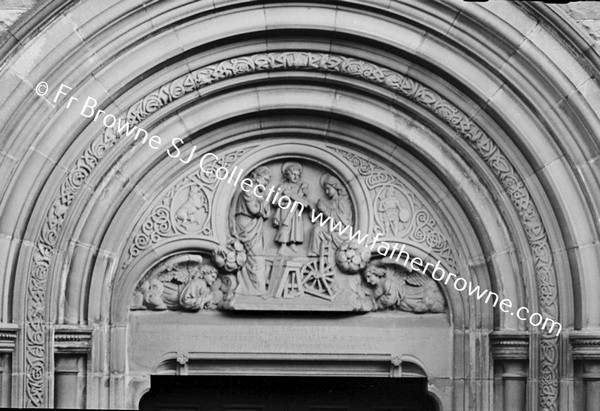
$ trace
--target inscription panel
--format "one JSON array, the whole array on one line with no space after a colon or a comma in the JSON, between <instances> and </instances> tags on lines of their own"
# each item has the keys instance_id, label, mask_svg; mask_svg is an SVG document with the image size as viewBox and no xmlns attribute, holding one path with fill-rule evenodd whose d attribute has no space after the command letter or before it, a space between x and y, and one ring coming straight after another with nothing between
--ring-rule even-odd
<instances>
[{"instance_id":1,"label":"inscription panel","mask_svg":"<svg viewBox=\"0 0 600 411\"><path fill-rule=\"evenodd\" d=\"M407 315L390 320L389 316L327 319L283 318L229 318L224 322L221 314L197 316L192 320L193 314L167 312L157 313L138 312L131 316L129 334L130 370L149 371L168 354L183 354L190 358L199 358L216 354L233 354L243 353L250 358L264 358L273 355L293 354L296 359L299 354L307 360L323 360L323 354L333 357L337 355L390 355L390 357L409 355L427 363L426 369L436 370L434 375L451 375L448 347L452 347L452 336L445 314Z\"/></svg>"}]
</instances>

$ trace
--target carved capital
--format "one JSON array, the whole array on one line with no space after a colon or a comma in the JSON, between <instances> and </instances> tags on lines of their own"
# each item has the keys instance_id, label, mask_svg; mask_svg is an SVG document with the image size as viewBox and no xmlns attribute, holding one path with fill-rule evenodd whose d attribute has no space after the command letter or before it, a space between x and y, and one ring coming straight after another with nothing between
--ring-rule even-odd
<instances>
[{"instance_id":1,"label":"carved capital","mask_svg":"<svg viewBox=\"0 0 600 411\"><path fill-rule=\"evenodd\" d=\"M570 340L573 350L573 358L576 360L600 360L600 334L579 334L575 335L571 335Z\"/></svg>"},{"instance_id":2,"label":"carved capital","mask_svg":"<svg viewBox=\"0 0 600 411\"><path fill-rule=\"evenodd\" d=\"M494 333L491 336L491 346L494 359L505 360L527 360L529 357L529 335L525 334L516 334Z\"/></svg>"},{"instance_id":3,"label":"carved capital","mask_svg":"<svg viewBox=\"0 0 600 411\"><path fill-rule=\"evenodd\" d=\"M8 325L3 325L0 329L0 353L5 352L13 352L15 348L16 341L18 329L18 326L14 325L10 325L6 324Z\"/></svg>"},{"instance_id":4,"label":"carved capital","mask_svg":"<svg viewBox=\"0 0 600 411\"><path fill-rule=\"evenodd\" d=\"M56 353L89 353L91 346L91 336L92 330L89 328L82 328L66 327L64 328L56 328L54 334L54 347Z\"/></svg>"}]
</instances>

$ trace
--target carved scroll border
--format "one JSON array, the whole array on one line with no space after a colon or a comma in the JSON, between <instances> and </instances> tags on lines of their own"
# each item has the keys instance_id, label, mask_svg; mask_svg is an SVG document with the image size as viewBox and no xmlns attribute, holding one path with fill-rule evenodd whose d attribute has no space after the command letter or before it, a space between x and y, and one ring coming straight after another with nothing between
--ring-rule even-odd
<instances>
[{"instance_id":1,"label":"carved scroll border","mask_svg":"<svg viewBox=\"0 0 600 411\"><path fill-rule=\"evenodd\" d=\"M559 314L557 298L556 277L548 237L539 213L522 178L498 146L463 112L435 92L407 76L365 61L339 55L298 51L286 51L245 56L228 60L193 71L162 86L131 106L121 118L125 119L132 125L137 124L154 112L180 97L209 84L241 75L265 71L288 70L312 70L335 73L361 79L387 88L417 103L438 116L462 136L491 168L508 194L520 218L533 254L540 308L543 315L556 320ZM45 295L48 272L59 234L65 220L65 215L82 185L104 156L122 138L113 128L107 128L102 136L93 141L71 168L67 177L61 184L54 201L48 211L36 240L32 266L27 281L27 306L25 330L26 392L27 407L40 407L45 405L46 376L45 315ZM558 338L542 337L540 352L541 359L539 397L541 406L548 410L556 410L558 397Z\"/></svg>"},{"instance_id":2,"label":"carved scroll border","mask_svg":"<svg viewBox=\"0 0 600 411\"><path fill-rule=\"evenodd\" d=\"M195 168L181 178L173 185L164 191L159 195L158 200L151 204L146 213L134 229L133 234L127 242L129 244L127 257L121 266L121 270L125 270L137 255L151 246L159 243L165 238L173 237L178 234L188 234L180 230L179 233L173 229L172 224L165 224L165 229L161 230L155 229L155 216L165 209L165 213L168 217L169 212L166 205L169 200L173 198L178 188L191 184L202 184L204 189L210 193L210 212L212 213L214 209L214 193L216 185L220 180L213 178L206 177L204 173L199 169ZM258 146L251 146L244 149L220 153L218 160L207 161L204 167L209 170L211 167L222 166L228 168L235 162ZM202 233L200 235L212 236L212 226L209 225L210 230ZM152 233L144 232L144 227L152 227Z\"/></svg>"}]
</instances>

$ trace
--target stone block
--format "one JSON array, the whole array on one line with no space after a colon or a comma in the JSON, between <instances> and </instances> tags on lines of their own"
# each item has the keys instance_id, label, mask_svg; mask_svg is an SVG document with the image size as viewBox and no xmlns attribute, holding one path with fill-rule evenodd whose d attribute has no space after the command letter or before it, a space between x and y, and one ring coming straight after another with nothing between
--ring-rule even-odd
<instances>
[{"instance_id":1,"label":"stone block","mask_svg":"<svg viewBox=\"0 0 600 411\"><path fill-rule=\"evenodd\" d=\"M425 31L411 27L398 24L394 21L383 20L367 14L362 15L345 10L339 9L336 15L335 30L344 33L348 33L367 37L375 41L380 41L388 44L393 47L397 47L407 52L416 54L417 51L425 36Z\"/></svg>"},{"instance_id":2,"label":"stone block","mask_svg":"<svg viewBox=\"0 0 600 411\"><path fill-rule=\"evenodd\" d=\"M537 26L528 37L529 41L543 53L554 65L554 69L559 69L569 82L573 84L578 89L582 84L590 78L590 74L584 69L576 59L577 58L566 46L556 39L557 38L541 26ZM523 50L526 51L528 47L528 43L523 43Z\"/></svg>"},{"instance_id":3,"label":"stone block","mask_svg":"<svg viewBox=\"0 0 600 411\"><path fill-rule=\"evenodd\" d=\"M461 4L454 4L430 2L414 2L410 1L389 1L389 10L397 15L398 19L408 19L411 24L417 23L428 27L431 32L442 36L447 33L463 5Z\"/></svg>"},{"instance_id":4,"label":"stone block","mask_svg":"<svg viewBox=\"0 0 600 411\"><path fill-rule=\"evenodd\" d=\"M114 29L114 23L123 18L133 21L132 17L138 18L140 14L145 14L146 12L144 8L140 6L138 2L134 1L112 0L106 0L108 1L81 3L68 9L65 14L66 18L72 23L81 37L87 41L96 36L108 28Z\"/></svg>"},{"instance_id":5,"label":"stone block","mask_svg":"<svg viewBox=\"0 0 600 411\"><path fill-rule=\"evenodd\" d=\"M496 113L501 113L512 129L511 133L516 133L520 138L513 138L514 141L519 143L519 151L525 154L528 160L529 165L534 171L538 170L546 164L550 163L561 156L558 145L549 139L538 119L538 114L534 113L513 93L509 90L507 86L503 86L487 103ZM503 144L499 140L498 145L509 152L514 150L513 146ZM542 111L544 116L553 116L547 111ZM479 122L479 113L472 121Z\"/></svg>"},{"instance_id":6,"label":"stone block","mask_svg":"<svg viewBox=\"0 0 600 411\"><path fill-rule=\"evenodd\" d=\"M289 5L283 8L279 5L270 6L267 4L264 9L267 30L278 30L276 29L295 27L301 29L318 29L333 30L336 20L337 11L330 8L322 8L318 6L305 6Z\"/></svg>"},{"instance_id":7,"label":"stone block","mask_svg":"<svg viewBox=\"0 0 600 411\"><path fill-rule=\"evenodd\" d=\"M23 225L19 224L22 218L27 218L35 205L35 199L43 188L45 183L45 179L56 166L53 162L36 151L30 150L28 154L21 162L19 166L19 175L18 179L14 179L8 192L8 197L11 201L7 201L0 217L0 232L19 237L22 233L15 232L15 228L23 229ZM34 241L34 238L26 237L27 240Z\"/></svg>"},{"instance_id":8,"label":"stone block","mask_svg":"<svg viewBox=\"0 0 600 411\"><path fill-rule=\"evenodd\" d=\"M538 24L538 20L526 13L513 2L501 1L490 1L478 3L479 5L492 13L498 18L502 19L504 23L512 27L524 37L527 37Z\"/></svg>"},{"instance_id":9,"label":"stone block","mask_svg":"<svg viewBox=\"0 0 600 411\"><path fill-rule=\"evenodd\" d=\"M570 227L570 230L562 233L563 239L568 248L578 244L583 244L592 243L595 237L594 233L589 230L589 225L593 222L589 220L589 213L585 206L586 200L580 188L571 172L570 166L565 158L561 157L547 164L536 173L536 177L540 179L541 184L546 187L552 187L552 190L546 190L547 195L550 195L553 204L558 204L564 212L555 214L560 218L560 225ZM530 186L534 187L538 184L532 177L526 179L526 183ZM547 216L551 218L554 216Z\"/></svg>"},{"instance_id":10,"label":"stone block","mask_svg":"<svg viewBox=\"0 0 600 411\"><path fill-rule=\"evenodd\" d=\"M266 28L265 13L262 7L252 7L242 11L211 15L204 19L174 27L178 39L177 43L183 51L188 51L192 49L226 37L235 36L250 32L265 30Z\"/></svg>"}]
</instances>

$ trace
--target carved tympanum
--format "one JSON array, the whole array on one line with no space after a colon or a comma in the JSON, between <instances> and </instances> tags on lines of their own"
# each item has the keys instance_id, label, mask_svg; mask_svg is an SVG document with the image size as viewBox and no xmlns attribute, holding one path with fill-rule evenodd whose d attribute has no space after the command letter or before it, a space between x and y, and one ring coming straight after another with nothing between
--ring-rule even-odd
<instances>
[{"instance_id":1,"label":"carved tympanum","mask_svg":"<svg viewBox=\"0 0 600 411\"><path fill-rule=\"evenodd\" d=\"M222 231L218 224L228 221L228 234L225 243L211 250L197 250L204 255L173 257L152 270L139 282L132 309L199 311L209 309L260 310L343 311L398 310L417 312L441 312L445 310L444 299L436 284L429 277L408 273L393 265L380 266L380 260L370 264L372 256L381 259L373 245L373 227L358 232L357 221L370 221L367 210L375 212L373 224L400 243L405 235L415 239L421 232L427 244L447 252L448 244L432 216L399 179L373 163L344 152L344 157L360 170L359 184L365 189L351 191L348 183L336 170L305 158L280 158L248 170L245 177L246 187L234 184L228 202L221 202L214 189L216 182L196 175L179 185L156 208L149 221L162 222L170 227L178 226L197 227L199 222ZM206 214L211 210L222 210L227 204L229 208L221 222L212 220L217 216Z\"/></svg>"}]
</instances>

